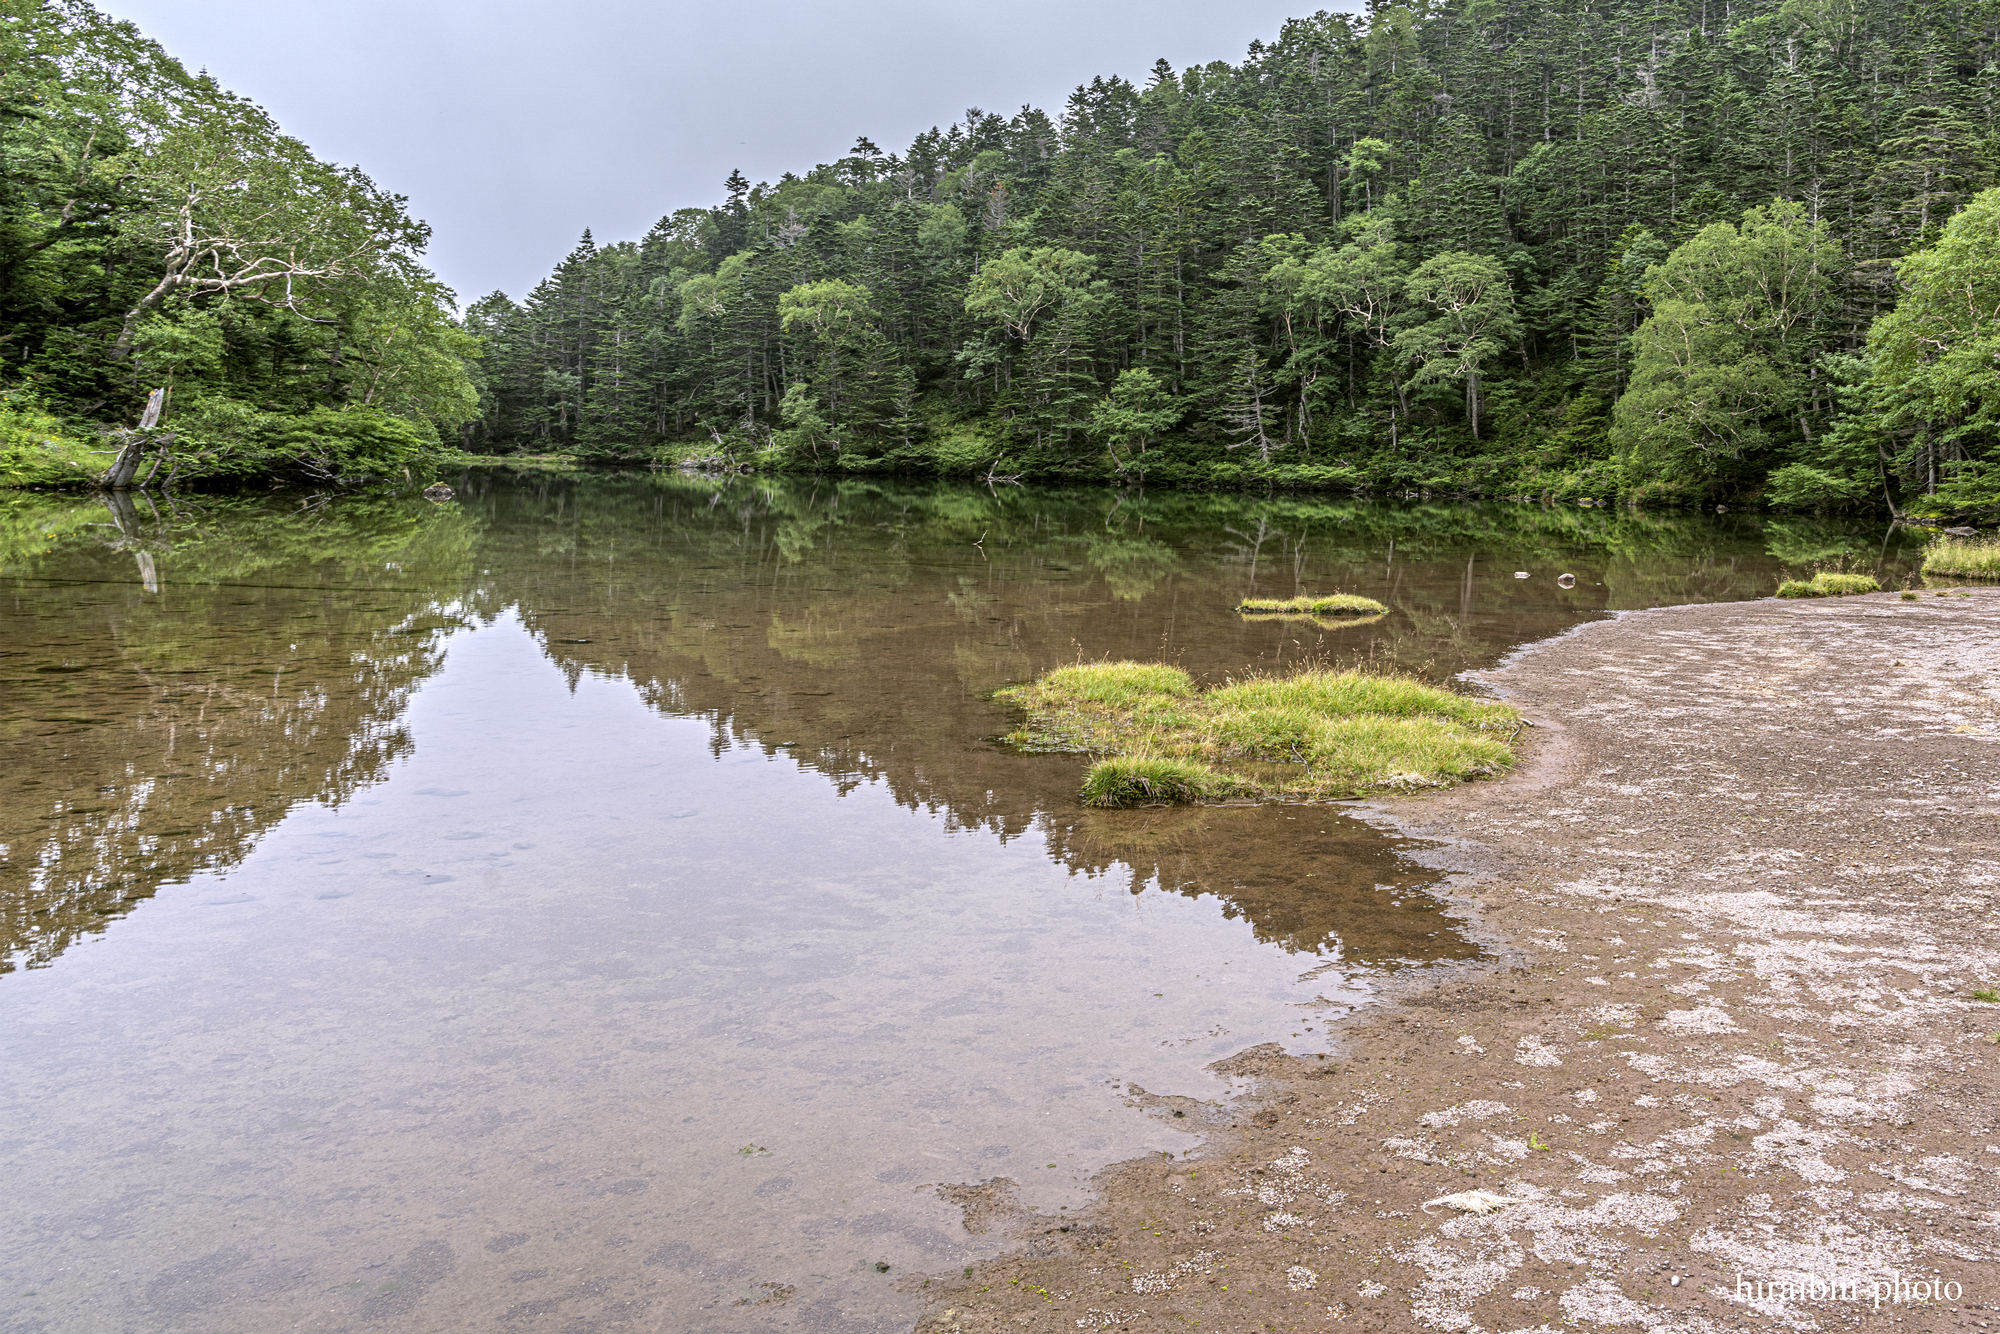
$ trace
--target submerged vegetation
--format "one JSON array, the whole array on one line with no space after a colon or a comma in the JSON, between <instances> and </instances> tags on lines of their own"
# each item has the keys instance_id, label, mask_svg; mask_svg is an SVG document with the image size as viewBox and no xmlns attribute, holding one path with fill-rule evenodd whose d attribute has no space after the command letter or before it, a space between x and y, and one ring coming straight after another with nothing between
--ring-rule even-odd
<instances>
[{"instance_id":1,"label":"submerged vegetation","mask_svg":"<svg viewBox=\"0 0 2000 1334\"><path fill-rule=\"evenodd\" d=\"M1924 574L1968 578L2000 578L2000 538L1970 539L1954 536L1945 536L1938 539L1926 553L1922 568Z\"/></svg>"},{"instance_id":2,"label":"submerged vegetation","mask_svg":"<svg viewBox=\"0 0 2000 1334\"><path fill-rule=\"evenodd\" d=\"M1814 574L1810 580L1788 580L1781 584L1775 596L1786 598L1807 598L1852 595L1879 592L1882 584L1872 576L1859 574L1822 571Z\"/></svg>"},{"instance_id":3,"label":"submerged vegetation","mask_svg":"<svg viewBox=\"0 0 2000 1334\"><path fill-rule=\"evenodd\" d=\"M1336 593L1331 595L1304 595L1286 599L1260 598L1244 598L1236 609L1245 614L1294 614L1331 617L1348 616L1374 616L1387 613L1387 605L1373 599L1357 595Z\"/></svg>"},{"instance_id":4,"label":"submerged vegetation","mask_svg":"<svg viewBox=\"0 0 2000 1334\"><path fill-rule=\"evenodd\" d=\"M1521 719L1511 706L1475 699L1403 676L1309 668L1286 675L1258 675L1203 690L1179 667L1124 661L1072 665L999 695L1027 709L1027 724L1008 738L1024 750L1106 755L1087 774L1081 795L1094 806L1243 797L1322 799L1434 786L1502 771L1512 764L1511 736Z\"/></svg>"}]
</instances>

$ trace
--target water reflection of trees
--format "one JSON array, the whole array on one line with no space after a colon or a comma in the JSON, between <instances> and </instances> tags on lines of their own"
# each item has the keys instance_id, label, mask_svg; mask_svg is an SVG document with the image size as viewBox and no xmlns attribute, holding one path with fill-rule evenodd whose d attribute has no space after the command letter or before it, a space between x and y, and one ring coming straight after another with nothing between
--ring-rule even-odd
<instances>
[{"instance_id":1,"label":"water reflection of trees","mask_svg":"<svg viewBox=\"0 0 2000 1334\"><path fill-rule=\"evenodd\" d=\"M992 740L1012 723L991 692L1075 656L1167 657L1211 678L1299 659L1370 657L1445 676L1610 608L1764 594L1798 555L1907 560L1874 535L1833 525L1495 506L1387 505L1324 497L1033 491L872 481L709 481L663 476L468 477L459 507L395 498L120 506L43 496L0 497L5 762L0 771L0 970L43 963L170 881L235 862L297 801L341 802L410 746L400 722L410 692L438 666L440 638L466 607L513 604L561 672L629 679L655 709L708 718L718 747L741 741L783 750L844 786L879 781L903 804L1011 838L1036 829L1064 864L1124 891L1146 884L1216 897L1266 939L1368 959L1457 948L1417 900L1397 904L1380 890L1412 872L1386 844L1351 830L1304 837L1283 809L1090 814L1076 806L1077 760L1017 755ZM1395 610L1365 627L1245 622L1227 611L1243 595L1340 590L1380 597Z\"/></svg>"},{"instance_id":2,"label":"water reflection of trees","mask_svg":"<svg viewBox=\"0 0 2000 1334\"><path fill-rule=\"evenodd\" d=\"M470 562L475 531L466 516L416 500L388 499L292 504L213 500L169 506L37 497L12 497L0 517L0 580L7 588L0 666L7 701L0 806L0 971L46 964L83 935L103 928L170 881L235 864L297 801L341 802L410 747L400 721L410 692L439 665L439 643Z\"/></svg>"},{"instance_id":3,"label":"water reflection of trees","mask_svg":"<svg viewBox=\"0 0 2000 1334\"><path fill-rule=\"evenodd\" d=\"M1376 887L1411 872L1376 840L1352 840L1321 858L1290 842L1279 815L1092 815L1076 808L1076 760L1016 755L990 740L1012 723L991 692L1075 656L1167 657L1212 677L1303 657L1370 657L1445 676L1613 607L1761 595L1780 574L1753 521L1499 506L1392 506L1332 498L1034 491L882 482L712 481L662 477L555 477L525 485L470 478L464 499L479 510L487 535L482 562L562 668L632 680L657 709L707 716L718 747L739 741L779 748L844 785L880 780L902 803L1010 837L1038 827L1060 859L1079 872L1216 895L1266 937L1306 951L1323 947L1336 920L1349 955L1391 956L1434 931L1410 904L1390 912ZM1394 612L1365 628L1246 623L1227 612L1242 595L1339 589L1383 598ZM1520 567L1538 573L1533 596L1523 600L1512 581ZM1578 574L1574 590L1553 585L1559 571Z\"/></svg>"}]
</instances>

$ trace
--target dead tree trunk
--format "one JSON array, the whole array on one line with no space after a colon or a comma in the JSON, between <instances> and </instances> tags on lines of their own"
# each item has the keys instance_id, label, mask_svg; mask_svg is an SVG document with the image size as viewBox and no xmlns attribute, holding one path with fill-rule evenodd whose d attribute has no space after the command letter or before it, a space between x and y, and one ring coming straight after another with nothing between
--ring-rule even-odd
<instances>
[{"instance_id":1,"label":"dead tree trunk","mask_svg":"<svg viewBox=\"0 0 2000 1334\"><path fill-rule=\"evenodd\" d=\"M165 389L155 389L149 396L138 429L116 433L123 443L116 458L100 479L100 486L106 490L121 491L131 488L152 433L158 424L164 403ZM162 437L163 443L171 437Z\"/></svg>"}]
</instances>

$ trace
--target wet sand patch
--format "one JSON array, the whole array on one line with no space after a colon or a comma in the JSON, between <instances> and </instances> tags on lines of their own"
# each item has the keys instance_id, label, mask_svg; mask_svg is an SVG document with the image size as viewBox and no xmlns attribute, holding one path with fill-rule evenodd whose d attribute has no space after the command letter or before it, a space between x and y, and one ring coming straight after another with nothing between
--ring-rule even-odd
<instances>
[{"instance_id":1,"label":"wet sand patch","mask_svg":"<svg viewBox=\"0 0 2000 1334\"><path fill-rule=\"evenodd\" d=\"M1131 1163L1104 1174L1090 1238L1044 1235L939 1298L922 1329L1317 1328L1454 1331L1626 1327L1663 1331L1831 1327L1898 1318L1904 1329L1980 1329L2000 1304L2000 1147L1992 1135L2000 1073L2000 981L2000 590L1907 604L1888 594L1792 605L1768 601L1632 613L1543 644L1478 677L1539 723L1522 769L1502 782L1374 807L1381 820L1438 845L1452 894L1501 958L1400 975L1395 1002L1351 1019L1331 1062L1254 1049L1225 1064L1258 1082L1193 1161ZM1481 1215L1437 1202L1476 1188L1511 1200Z\"/></svg>"}]
</instances>

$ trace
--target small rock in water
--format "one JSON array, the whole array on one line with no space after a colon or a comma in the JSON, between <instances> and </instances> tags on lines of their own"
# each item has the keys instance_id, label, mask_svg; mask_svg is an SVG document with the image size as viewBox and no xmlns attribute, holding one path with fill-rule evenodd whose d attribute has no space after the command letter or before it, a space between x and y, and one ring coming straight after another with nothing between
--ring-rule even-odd
<instances>
[{"instance_id":1,"label":"small rock in water","mask_svg":"<svg viewBox=\"0 0 2000 1334\"><path fill-rule=\"evenodd\" d=\"M1975 527L1961 526L1945 527L1941 531L1946 534L1956 536L1967 537L1976 536L1978 531Z\"/></svg>"},{"instance_id":2,"label":"small rock in water","mask_svg":"<svg viewBox=\"0 0 2000 1334\"><path fill-rule=\"evenodd\" d=\"M1558 586L1566 589L1574 587L1576 583L1576 579L1573 574L1565 573L1558 576L1556 581Z\"/></svg>"},{"instance_id":3,"label":"small rock in water","mask_svg":"<svg viewBox=\"0 0 2000 1334\"><path fill-rule=\"evenodd\" d=\"M1526 579L1530 577L1529 572L1523 571L1516 571L1514 575L1515 579Z\"/></svg>"},{"instance_id":4,"label":"small rock in water","mask_svg":"<svg viewBox=\"0 0 2000 1334\"><path fill-rule=\"evenodd\" d=\"M423 490L422 494L425 498L434 502L443 502L453 500L455 494L450 487L442 483L434 483Z\"/></svg>"}]
</instances>

